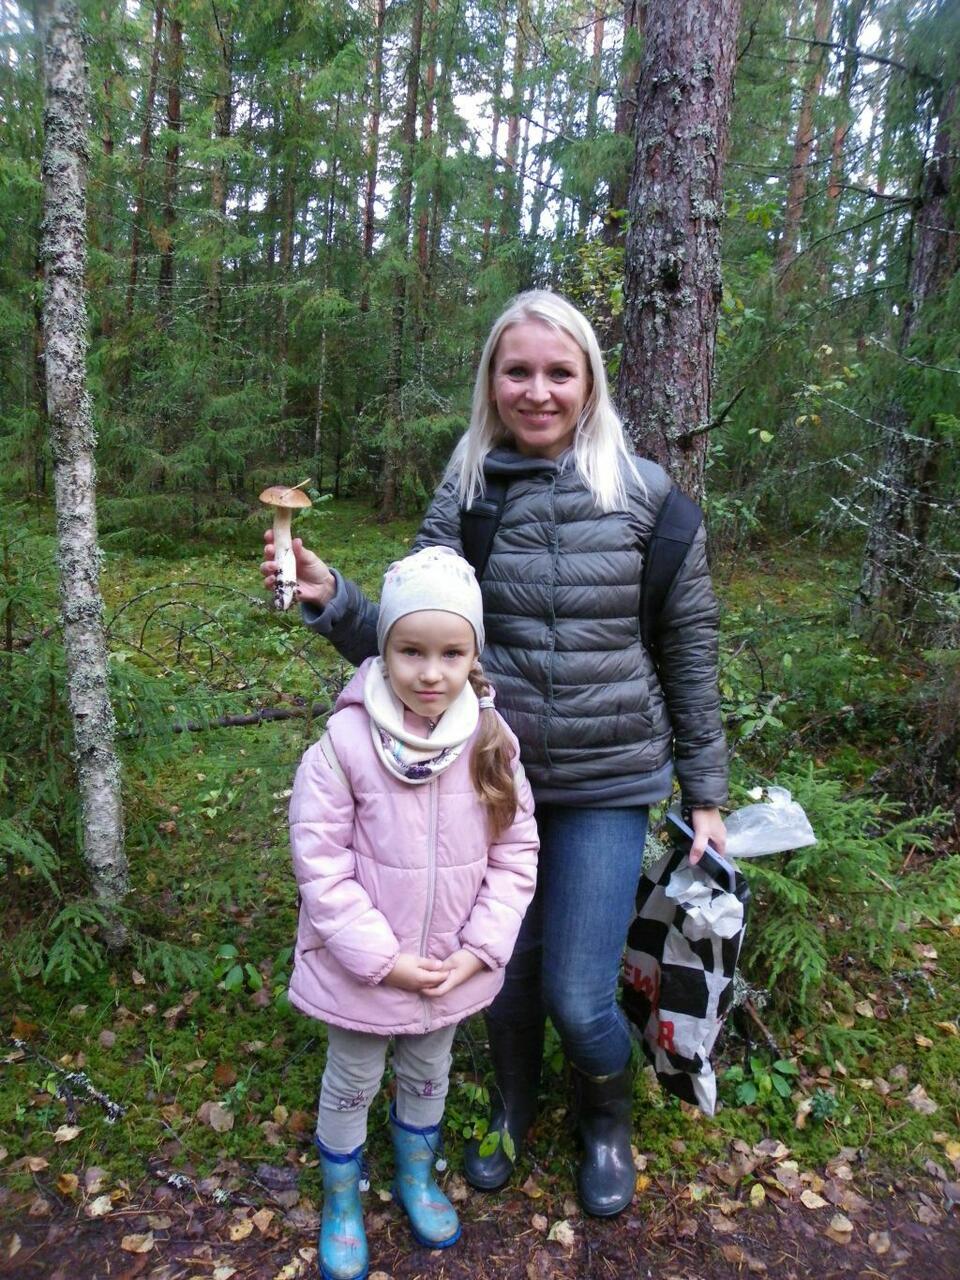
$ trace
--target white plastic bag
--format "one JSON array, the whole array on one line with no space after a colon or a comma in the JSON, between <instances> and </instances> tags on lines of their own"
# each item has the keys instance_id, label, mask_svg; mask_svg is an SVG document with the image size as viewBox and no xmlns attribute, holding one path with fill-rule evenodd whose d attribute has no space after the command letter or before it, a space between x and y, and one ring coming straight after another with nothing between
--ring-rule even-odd
<instances>
[{"instance_id":1,"label":"white plastic bag","mask_svg":"<svg viewBox=\"0 0 960 1280\"><path fill-rule=\"evenodd\" d=\"M789 790L774 785L765 789L766 801L749 805L734 811L725 820L727 836L725 855L734 858L752 858L802 848L816 843L814 832L801 805L792 799Z\"/></svg>"}]
</instances>

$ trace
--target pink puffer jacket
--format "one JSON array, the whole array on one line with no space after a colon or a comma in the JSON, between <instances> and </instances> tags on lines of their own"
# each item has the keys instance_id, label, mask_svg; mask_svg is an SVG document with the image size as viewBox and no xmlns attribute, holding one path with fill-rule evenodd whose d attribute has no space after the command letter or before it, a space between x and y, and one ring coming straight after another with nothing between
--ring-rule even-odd
<instances>
[{"instance_id":1,"label":"pink puffer jacket","mask_svg":"<svg viewBox=\"0 0 960 1280\"><path fill-rule=\"evenodd\" d=\"M389 773L375 751L362 691L369 660L360 667L338 700L327 729L351 789L343 786L316 743L307 750L297 772L289 812L293 864L302 899L290 999L302 1012L335 1025L378 1034L418 1034L459 1021L490 1003L503 983L503 968L512 953L521 921L535 888L538 841L530 789L517 762L519 805L514 823L491 845L484 810L469 775L470 743L455 762L427 783L412 786ZM486 968L445 995L434 999L383 985L400 952L443 959L462 947L471 950Z\"/></svg>"}]
</instances>

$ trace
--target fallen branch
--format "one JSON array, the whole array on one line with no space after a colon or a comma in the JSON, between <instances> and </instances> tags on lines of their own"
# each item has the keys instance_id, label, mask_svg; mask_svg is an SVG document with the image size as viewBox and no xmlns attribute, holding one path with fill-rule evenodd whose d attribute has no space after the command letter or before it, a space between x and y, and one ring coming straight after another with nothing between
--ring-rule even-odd
<instances>
[{"instance_id":1,"label":"fallen branch","mask_svg":"<svg viewBox=\"0 0 960 1280\"><path fill-rule=\"evenodd\" d=\"M317 702L308 707L304 706L261 708L251 713L219 716L206 721L191 721L184 724L174 724L171 729L174 733L195 732L218 727L242 727L267 722L282 721L298 718L313 718L327 713L330 709L329 703Z\"/></svg>"}]
</instances>

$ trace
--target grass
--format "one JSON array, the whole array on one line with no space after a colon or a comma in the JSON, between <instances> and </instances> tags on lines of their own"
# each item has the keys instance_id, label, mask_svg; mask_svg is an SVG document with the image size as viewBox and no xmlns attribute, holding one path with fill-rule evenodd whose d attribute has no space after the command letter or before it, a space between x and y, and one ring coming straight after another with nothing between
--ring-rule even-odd
<instances>
[{"instance_id":1,"label":"grass","mask_svg":"<svg viewBox=\"0 0 960 1280\"><path fill-rule=\"evenodd\" d=\"M319 725L306 719L174 734L173 724L261 707L330 700L348 673L331 649L308 637L294 616L277 617L264 607L258 572L261 521L231 524L225 544L168 558L133 554L112 534L103 577L117 689L134 918L143 936L200 959L200 979L164 979L161 964L126 955L66 986L29 975L19 991L3 966L0 995L7 1041L0 1081L0 1168L13 1188L27 1190L33 1174L8 1167L23 1155L46 1159L50 1180L97 1163L133 1185L152 1159L203 1177L226 1159L250 1164L311 1160L310 1136L323 1057L324 1029L290 1010L283 996L296 924L285 824L286 799L297 760ZM877 1168L922 1165L960 1137L955 1081L960 1075L959 927L956 920L907 922L893 939L889 962L869 961L855 932L829 912L816 921L826 940L832 979L801 1008L787 990L762 1014L797 1071L794 1097L766 1096L752 1106L735 1106L736 1081L720 1079L724 1108L710 1121L661 1094L645 1072L637 1076L637 1144L652 1171L693 1179L705 1162L725 1160L730 1141L780 1137L803 1166L820 1164L842 1147L862 1149ZM784 761L812 760L853 795L869 792L875 778L907 761L918 737L911 716L918 672L912 660L876 660L845 627L844 595L853 567L841 558L812 575L806 562L778 554L776 563L742 560L722 590L727 611L722 681L742 791L759 779L774 780ZM415 527L411 521L380 527L364 506L346 502L322 506L301 529L308 543L375 593L384 566L404 550ZM573 1148L564 1077L551 1069L531 1167L546 1189L568 1190ZM469 1129L483 1111L482 1023L460 1029L448 1113L452 1164L458 1164L456 1130ZM42 877L8 855L0 937L7 945L51 908ZM50 560L30 557L29 599L13 614L17 635L43 625L56 615ZM769 1061L754 1023L740 1016L725 1037L718 1069ZM54 1096L65 1072L80 1070L125 1113L112 1125L100 1103ZM82 888L76 856L65 841L70 823L48 813L46 831L63 842L61 882L68 899ZM371 1155L375 1187L384 1159L384 1093L374 1109ZM22 538L51 550L48 512L22 522ZM202 1119L208 1103L217 1103L233 1117L232 1129L220 1133ZM798 1103L817 1094L824 1116L796 1127ZM939 1106L926 1115L905 1099L918 1084ZM748 944L744 959L746 979L762 983ZM38 769L27 734L21 761ZM80 1127L76 1137L57 1140L64 1124Z\"/></svg>"}]
</instances>

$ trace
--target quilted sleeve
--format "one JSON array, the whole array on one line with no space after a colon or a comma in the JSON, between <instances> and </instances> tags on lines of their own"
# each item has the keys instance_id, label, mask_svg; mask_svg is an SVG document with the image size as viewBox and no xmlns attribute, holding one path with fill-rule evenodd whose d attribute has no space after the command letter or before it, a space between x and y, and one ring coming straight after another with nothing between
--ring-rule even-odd
<instances>
[{"instance_id":1,"label":"quilted sleeve","mask_svg":"<svg viewBox=\"0 0 960 1280\"><path fill-rule=\"evenodd\" d=\"M298 769L289 808L290 836L294 871L309 924L329 952L354 977L373 986L392 970L400 951L399 943L385 917L355 877L356 856L352 847L354 823L354 800L348 788L339 780L316 745L307 751Z\"/></svg>"}]
</instances>

